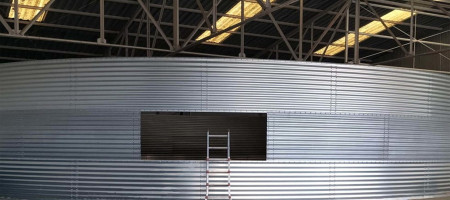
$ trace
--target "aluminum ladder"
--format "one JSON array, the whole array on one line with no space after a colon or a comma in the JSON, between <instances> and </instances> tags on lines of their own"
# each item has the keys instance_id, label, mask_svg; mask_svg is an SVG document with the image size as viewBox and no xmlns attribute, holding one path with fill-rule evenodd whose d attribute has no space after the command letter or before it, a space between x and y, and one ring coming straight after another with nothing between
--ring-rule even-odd
<instances>
[{"instance_id":1,"label":"aluminum ladder","mask_svg":"<svg viewBox=\"0 0 450 200\"><path fill-rule=\"evenodd\" d=\"M228 130L226 135L212 135L208 129L207 134L207 146L206 169L206 191L205 200L212 199L231 199L231 185L230 181L231 179L230 160L231 162L230 155L230 130ZM216 197L215 195L211 196L210 193L210 189L213 187L227 187L228 197ZM210 150L227 150L227 158L210 158ZM210 146L210 139L216 139L219 138L227 138L227 147L221 146L215 146L217 147ZM215 177L220 178L227 175L227 182L217 182L215 181L211 183L210 177ZM223 167L225 164L226 168Z\"/></svg>"}]
</instances>

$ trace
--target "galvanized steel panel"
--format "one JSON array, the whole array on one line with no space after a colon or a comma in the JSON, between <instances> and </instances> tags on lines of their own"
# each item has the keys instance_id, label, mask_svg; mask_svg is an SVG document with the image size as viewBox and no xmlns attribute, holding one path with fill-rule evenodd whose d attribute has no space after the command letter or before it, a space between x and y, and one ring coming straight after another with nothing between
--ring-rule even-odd
<instances>
[{"instance_id":1,"label":"galvanized steel panel","mask_svg":"<svg viewBox=\"0 0 450 200\"><path fill-rule=\"evenodd\" d=\"M401 198L443 195L450 191L450 78L448 74L398 68L283 61L191 58L104 58L19 62L0 65L0 196L33 199L127 199L136 198L159 199L202 199L204 194L204 161L140 161L140 111L210 112L252 112L267 113L267 161L257 162L236 161L232 163L232 192L234 199L360 199ZM225 190L219 190L214 194L225 194Z\"/></svg>"},{"instance_id":2,"label":"galvanized steel panel","mask_svg":"<svg viewBox=\"0 0 450 200\"><path fill-rule=\"evenodd\" d=\"M352 115L320 114L275 113L270 115L269 125L272 129L272 133L268 133L268 153L267 157L274 160L294 160L303 159L316 160L320 159L331 160L373 160L386 159L388 153L386 148L387 136L384 130L386 123L383 117L376 116Z\"/></svg>"},{"instance_id":3,"label":"galvanized steel panel","mask_svg":"<svg viewBox=\"0 0 450 200\"><path fill-rule=\"evenodd\" d=\"M399 162L288 162L268 162L249 161L247 162L233 162L231 167L232 171L231 179L233 199L405 199L409 197L419 197L435 195L445 195L450 186L450 167L449 163ZM205 192L204 179L205 162L195 161L160 161L114 160L91 161L83 160L79 161L73 160L1 159L0 174L0 194L20 198L49 199L160 199L202 199ZM225 187L212 190L210 196L223 196L227 193ZM211 182L219 182L226 177L211 179Z\"/></svg>"}]
</instances>

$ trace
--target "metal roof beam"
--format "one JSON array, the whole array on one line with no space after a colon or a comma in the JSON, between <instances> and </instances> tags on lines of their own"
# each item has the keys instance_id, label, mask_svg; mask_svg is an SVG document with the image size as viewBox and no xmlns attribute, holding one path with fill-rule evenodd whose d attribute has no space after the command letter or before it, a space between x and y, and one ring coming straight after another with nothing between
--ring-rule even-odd
<instances>
[{"instance_id":1,"label":"metal roof beam","mask_svg":"<svg viewBox=\"0 0 450 200\"><path fill-rule=\"evenodd\" d=\"M439 54L441 53L450 52L450 48L445 49L436 51L431 51L419 54L412 55L408 55L403 57L393 59L379 62L378 63L374 63L374 65L379 65L393 62L399 60L403 60L403 59L419 57L429 55Z\"/></svg>"},{"instance_id":2,"label":"metal roof beam","mask_svg":"<svg viewBox=\"0 0 450 200\"><path fill-rule=\"evenodd\" d=\"M448 11L438 3L432 0L430 0L433 4L433 5L437 7L446 15L450 17L450 15L449 11Z\"/></svg>"},{"instance_id":3,"label":"metal roof beam","mask_svg":"<svg viewBox=\"0 0 450 200\"><path fill-rule=\"evenodd\" d=\"M344 18L348 15L344 14L340 17L339 21L335 27L333 31L331 36L328 41L323 52L320 57L319 62L322 62L322 60L326 53L329 47L332 43L335 38L335 35L337 31L337 28L340 27L341 24ZM350 5L348 5L345 10L344 12L346 12L350 9ZM300 42L299 45L301 44Z\"/></svg>"},{"instance_id":4,"label":"metal roof beam","mask_svg":"<svg viewBox=\"0 0 450 200\"><path fill-rule=\"evenodd\" d=\"M409 10L411 5L408 3L403 3L395 1L383 0L370 0L372 6L381 8L390 9L392 10L395 9L401 8ZM441 13L439 9L437 9L429 7L425 7L416 5L414 7L416 10L418 14L426 15L443 18L449 18L449 17L444 15L438 14L436 13ZM372 3L373 2L380 3L388 5L391 5L389 6L381 5ZM366 3L362 3L361 1L361 5L366 5Z\"/></svg>"},{"instance_id":5,"label":"metal roof beam","mask_svg":"<svg viewBox=\"0 0 450 200\"><path fill-rule=\"evenodd\" d=\"M3 24L4 28L9 32L7 33L11 33L9 34L13 33L13 31L11 27L9 25L5 20L1 14L0 15L0 22Z\"/></svg>"},{"instance_id":6,"label":"metal roof beam","mask_svg":"<svg viewBox=\"0 0 450 200\"><path fill-rule=\"evenodd\" d=\"M210 14L209 12L206 12L201 2L199 1L201 0L196 0L197 5L200 10L203 17L204 22L206 23L208 28L209 28L212 33L213 31L213 27L208 18ZM218 1L217 3L219 3Z\"/></svg>"},{"instance_id":7,"label":"metal roof beam","mask_svg":"<svg viewBox=\"0 0 450 200\"><path fill-rule=\"evenodd\" d=\"M42 49L33 48L21 47L0 45L0 49L11 49L15 50L34 51L53 53L57 53L71 55L88 56L97 57L104 56L100 54L95 54L79 52L63 51L58 50ZM196 52L188 52L185 54L196 55L202 55L220 57L237 57L235 56L228 56L211 54L207 54ZM229 44L204 44L207 45L218 46L222 47L235 48L240 48L240 46ZM263 49L264 48L257 47L253 47L245 46L246 49L251 50L259 51ZM324 56L328 58L339 59L344 59L344 57L338 56ZM278 53L289 54L290 54L290 52L286 50L277 50ZM23 60L27 60L29 59L21 58L16 58L20 60L19 61ZM123 48L133 48L133 46L128 46L126 47L120 47ZM365 61L370 62L372 61L368 59L364 59ZM270 52L274 52L276 50L271 49ZM134 49L138 49L143 50L138 47ZM161 35L158 39L162 39ZM38 39L36 40L42 40L42 38ZM43 40L46 40L50 38L47 38ZM2 36L0 33L0 37ZM85 41L81 41L79 42L83 42ZM68 43L72 43L74 42L70 42ZM306 53L303 54L306 55Z\"/></svg>"},{"instance_id":8,"label":"metal roof beam","mask_svg":"<svg viewBox=\"0 0 450 200\"><path fill-rule=\"evenodd\" d=\"M142 1L143 0L137 0L140 5L145 13L147 14L148 19L150 19L150 20L161 35L164 39L168 46L169 46L170 50L173 50L174 48L172 44L167 38L167 37L164 32L161 28L157 23L153 16L149 10L146 6Z\"/></svg>"},{"instance_id":9,"label":"metal roof beam","mask_svg":"<svg viewBox=\"0 0 450 200\"><path fill-rule=\"evenodd\" d=\"M317 20L326 15L328 11L330 11L336 8L343 3L339 1L337 1L332 5L328 6L327 9L316 15L304 23L304 27L301 27L295 26L298 27L287 34L287 37L292 37L299 32L300 28L302 28L312 26L312 23ZM281 40L279 40L274 43L268 46L267 49L271 49L278 45L283 41ZM260 57L261 56L268 51L265 50L260 52L256 55L256 57Z\"/></svg>"},{"instance_id":10,"label":"metal roof beam","mask_svg":"<svg viewBox=\"0 0 450 200\"><path fill-rule=\"evenodd\" d=\"M392 31L391 30L381 18L380 16L367 0L363 0L371 11L372 11L372 15L373 13L380 21L384 27L387 32L388 30L388 32L395 41L397 44L405 54L406 55L410 54L408 52L403 46ZM413 24L409 25L412 26L412 25Z\"/></svg>"},{"instance_id":11,"label":"metal roof beam","mask_svg":"<svg viewBox=\"0 0 450 200\"><path fill-rule=\"evenodd\" d=\"M389 5L398 7L402 7L409 10L410 4L400 2L384 0L370 0L370 1ZM434 16L434 13L427 13L430 12L440 13L437 9L421 6L416 7L416 8L424 11L419 11L419 13L424 15L428 15L430 14ZM137 4L136 1L128 0L107 0L107 1L119 3L128 4ZM284 8L298 10L298 6L287 6ZM386 6L374 4L371 4L375 7L382 7L386 8ZM435 16L437 17L441 17L446 18L443 14L439 16ZM274 6L276 6L280 4L281 3L273 3ZM312 11L305 7L304 10L307 11ZM252 0L252 2L256 2L258 0ZM334 15L337 13L328 13ZM391 9L393 8L392 6Z\"/></svg>"},{"instance_id":12,"label":"metal roof beam","mask_svg":"<svg viewBox=\"0 0 450 200\"><path fill-rule=\"evenodd\" d=\"M162 19L166 4L167 0L163 0L162 2L163 6L160 10L158 21L158 24L161 25L161 23ZM158 36L158 31L155 31L154 34L153 38L153 42L151 46L153 48L155 48L157 39L159 35ZM150 51L150 54L146 54L152 56L153 56L153 51ZM150 0L146 0L148 1ZM181 25L180 26L181 28Z\"/></svg>"},{"instance_id":13,"label":"metal roof beam","mask_svg":"<svg viewBox=\"0 0 450 200\"><path fill-rule=\"evenodd\" d=\"M107 46L115 47L132 49L145 50L149 50L163 52L170 52L172 51L166 49L150 48L137 46L121 45L117 44L101 43L87 41L73 40L69 39L51 38L47 37L29 36L15 35L4 33L0 33L0 37L6 37L23 39L47 41L56 42L68 43L79 44L96 46L100 46L109 47ZM234 56L219 55L215 54L203 53L195 52L183 51L178 53L181 53L179 54L200 55L205 56L226 57L232 57Z\"/></svg>"},{"instance_id":14,"label":"metal roof beam","mask_svg":"<svg viewBox=\"0 0 450 200\"><path fill-rule=\"evenodd\" d=\"M218 31L202 39L192 43L169 54L166 56L172 56L184 50L186 50L196 46L214 37L231 30L254 20L265 16L284 7L284 6L289 5L295 2L300 1L298 0L289 0L279 5L278 6L269 8L264 12L255 15L255 16L248 18L245 20L230 26L220 31Z\"/></svg>"},{"instance_id":15,"label":"metal roof beam","mask_svg":"<svg viewBox=\"0 0 450 200\"><path fill-rule=\"evenodd\" d=\"M79 27L75 27L71 26L54 24L42 23L36 23L35 26L39 26L57 28L69 29L83 31L94 32L96 33L100 30L95 28ZM245 35L247 36L258 37L262 38L278 40L280 36L270 35L266 35L246 32ZM379 51L384 51L385 49L374 48L368 47L359 47L364 50ZM120 31L106 30L105 29L105 33L112 34L118 34L119 32ZM180 27L193 29L195 28L194 26L186 25L180 25ZM298 38L287 38L289 41L294 42L298 42ZM319 30L325 30L325 27L314 26L314 29ZM166 26L170 26L171 24L167 22L164 22L160 24ZM128 33L129 36L131 36L135 37L139 34L132 33ZM232 31L228 33L235 34L239 34L241 33L236 31ZM27 21L20 21L21 24L25 24L30 23ZM335 31L340 32L345 32L345 30L338 29ZM305 43L309 43L312 41L308 40L304 40ZM203 27L200 29L204 30L208 30L207 28ZM378 35L381 37L386 39L386 37L382 35ZM321 45L325 45L327 43L320 43ZM191 39L190 42L194 42L196 41ZM157 39L163 39L162 37L158 37ZM186 42L187 40L185 39L183 40L179 40ZM6 21L10 22L13 20L8 20ZM170 36L168 40L171 40ZM141 37L145 37L143 36L138 36Z\"/></svg>"},{"instance_id":16,"label":"metal roof beam","mask_svg":"<svg viewBox=\"0 0 450 200\"><path fill-rule=\"evenodd\" d=\"M56 0L51 0L41 9L40 9L38 13L32 18L31 22L24 27L20 32L19 34L24 35L39 18L43 15L54 2Z\"/></svg>"},{"instance_id":17,"label":"metal roof beam","mask_svg":"<svg viewBox=\"0 0 450 200\"><path fill-rule=\"evenodd\" d=\"M96 17L100 17L100 14L96 13L83 12L79 11L64 10L60 9L50 8L47 10L50 12L54 12L66 14L71 14L85 16ZM131 19L130 17L126 17L111 15L105 15L105 19L109 19L122 20L127 21ZM417 24L417 28L419 28L442 31L442 28L425 25ZM200 10L188 8L184 8L180 7L180 11L187 12L195 13L201 15L202 15ZM297 27L299 24L288 22L276 21L281 25ZM324 10L317 9L311 8L306 8L305 6L304 11L317 12L323 12ZM378 21L378 19L370 17L361 16L360 19L371 21ZM254 21L266 23L272 23L271 20L263 19L255 19ZM37 9L38 7L22 5L18 5L20 7L32 9ZM152 7L159 8L161 9L163 6L159 4L148 4ZM2 2L0 2L0 6L10 7L10 4ZM327 14L334 15L338 13L333 11L328 11L324 13ZM397 23L397 25L409 26L409 23L400 22L402 23ZM217 13L218 16L228 16L227 14L223 13ZM165 6L165 8L170 10L174 8L171 6ZM354 15L350 15L351 19L355 17ZM361 3L362 5L366 5L362 2ZM372 6L376 7L373 3ZM278 5L274 3L273 5ZM133 21L138 21L137 19Z\"/></svg>"},{"instance_id":18,"label":"metal roof beam","mask_svg":"<svg viewBox=\"0 0 450 200\"><path fill-rule=\"evenodd\" d=\"M324 37L328 32L331 28L333 24L337 21L339 17L344 17L344 11L351 5L351 1L349 0L341 7L341 8L337 15L332 19L326 28L322 33L318 39L313 45L313 47L312 47L304 58L306 60L312 55L316 47L317 47Z\"/></svg>"},{"instance_id":19,"label":"metal roof beam","mask_svg":"<svg viewBox=\"0 0 450 200\"><path fill-rule=\"evenodd\" d=\"M125 24L125 25L121 30L117 36L113 39L112 43L115 44L119 41L121 37L125 34L126 30L128 30L130 26L134 21L142 10L142 8L140 7L138 7L133 15ZM108 55L111 55L111 48L108 48ZM106 33L106 30L105 31Z\"/></svg>"},{"instance_id":20,"label":"metal roof beam","mask_svg":"<svg viewBox=\"0 0 450 200\"><path fill-rule=\"evenodd\" d=\"M422 40L415 39L414 38L412 42L418 42L426 44L435 45L446 46L450 47L450 44L446 43L435 42ZM360 35L367 35L373 37L388 39L393 39L392 36L382 35L371 34L360 32ZM396 38L400 41L405 41L410 42L410 39L408 38L404 38L398 37ZM350 33L355 33L352 31L350 31Z\"/></svg>"},{"instance_id":21,"label":"metal roof beam","mask_svg":"<svg viewBox=\"0 0 450 200\"><path fill-rule=\"evenodd\" d=\"M441 15L436 13L441 13L436 9L431 9L428 7L418 6L419 10L417 10L415 11L419 14L437 17L442 18L448 18L444 15ZM410 5L411 4L408 4L396 2L396 4L400 5L402 6L393 6L377 4L371 3L373 7L388 9L392 10L393 9L398 9L399 7L403 7L403 9L409 9ZM305 6L304 10L306 11L315 12L321 12L321 10L320 9L310 8L306 8ZM296 10L299 8L295 6L287 6L286 9L291 9ZM335 15L336 13L337 12L333 12L330 11L326 13L329 14ZM394 2L390 0L388 4ZM361 5L365 5L365 3L361 2ZM370 1L376 2L376 0L372 0ZM426 12L428 11L434 11L432 12ZM385 3L383 2L377 2L380 3ZM350 16L354 17L354 15L352 15ZM353 0L353 4L355 1ZM276 5L276 3L273 4ZM420 10L422 9L423 11Z\"/></svg>"},{"instance_id":22,"label":"metal roof beam","mask_svg":"<svg viewBox=\"0 0 450 200\"><path fill-rule=\"evenodd\" d=\"M0 45L0 49L9 49L13 50L30 51L36 51L48 53L53 53L69 55L88 56L98 57L103 56L102 54L98 54L79 52L68 51L56 50L46 49L38 48L20 47L16 46Z\"/></svg>"},{"instance_id":23,"label":"metal roof beam","mask_svg":"<svg viewBox=\"0 0 450 200\"><path fill-rule=\"evenodd\" d=\"M274 17L270 11L271 5L270 6L270 1L267 1L267 5L265 4L260 0L258 0L258 2L264 11L265 12L267 12L267 14L271 20L278 32L282 38L285 44L288 48L292 55L295 59L296 60L298 60L298 58L296 54L290 44L282 30L276 21Z\"/></svg>"},{"instance_id":24,"label":"metal roof beam","mask_svg":"<svg viewBox=\"0 0 450 200\"><path fill-rule=\"evenodd\" d=\"M426 6L433 6L433 3L429 0L413 0L414 4L422 4ZM434 0L435 2L439 2L446 3L444 2L450 3L448 0ZM445 8L449 8L450 10L450 4L440 4ZM409 0L409 2L412 2L412 0Z\"/></svg>"},{"instance_id":25,"label":"metal roof beam","mask_svg":"<svg viewBox=\"0 0 450 200\"><path fill-rule=\"evenodd\" d=\"M186 41L188 41L189 42L203 25L206 21L206 19L213 13L213 9L212 8L207 12L206 17L206 18L204 17L203 17L194 29L189 35L190 36L188 36ZM186 42L184 43L183 43L181 47L185 47L188 43ZM208 28L212 33L213 31L212 26ZM218 4L222 1L220 0L217 2Z\"/></svg>"}]
</instances>

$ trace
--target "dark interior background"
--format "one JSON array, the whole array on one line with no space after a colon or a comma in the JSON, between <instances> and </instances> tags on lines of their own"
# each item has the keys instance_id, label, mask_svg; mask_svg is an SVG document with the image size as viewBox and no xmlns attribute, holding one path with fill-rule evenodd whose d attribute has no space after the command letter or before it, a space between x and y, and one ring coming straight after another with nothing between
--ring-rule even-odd
<instances>
[{"instance_id":1,"label":"dark interior background","mask_svg":"<svg viewBox=\"0 0 450 200\"><path fill-rule=\"evenodd\" d=\"M266 160L267 122L267 115L262 113L211 113L169 112L141 112L141 155L142 159L153 160L204 160L206 157L206 149L207 131L209 128L211 134L227 134L227 130L230 129L231 160ZM210 158L226 158L226 150L210 150ZM226 138L210 138L211 146L226 146Z\"/></svg>"}]
</instances>

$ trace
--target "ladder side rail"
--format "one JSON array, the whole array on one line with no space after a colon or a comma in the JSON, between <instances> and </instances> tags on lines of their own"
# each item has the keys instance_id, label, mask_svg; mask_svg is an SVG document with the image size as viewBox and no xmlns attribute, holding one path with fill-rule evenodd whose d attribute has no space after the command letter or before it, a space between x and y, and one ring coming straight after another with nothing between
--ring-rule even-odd
<instances>
[{"instance_id":1,"label":"ladder side rail","mask_svg":"<svg viewBox=\"0 0 450 200\"><path fill-rule=\"evenodd\" d=\"M228 128L227 137L227 156L229 160L230 158L230 131Z\"/></svg>"},{"instance_id":2,"label":"ladder side rail","mask_svg":"<svg viewBox=\"0 0 450 200\"><path fill-rule=\"evenodd\" d=\"M209 199L208 198L209 192L209 172L208 174L209 170L209 128L207 131L207 149L206 166L206 193L205 200Z\"/></svg>"},{"instance_id":3,"label":"ladder side rail","mask_svg":"<svg viewBox=\"0 0 450 200\"><path fill-rule=\"evenodd\" d=\"M231 149L230 142L230 131L228 128L227 137L227 150L228 158L227 156L228 164L228 198L231 199L231 168L230 163L231 159L230 154L230 147Z\"/></svg>"},{"instance_id":4,"label":"ladder side rail","mask_svg":"<svg viewBox=\"0 0 450 200\"><path fill-rule=\"evenodd\" d=\"M209 141L209 137L210 133L209 135L209 128L207 131L207 162L209 159L209 146L210 148Z\"/></svg>"}]
</instances>

